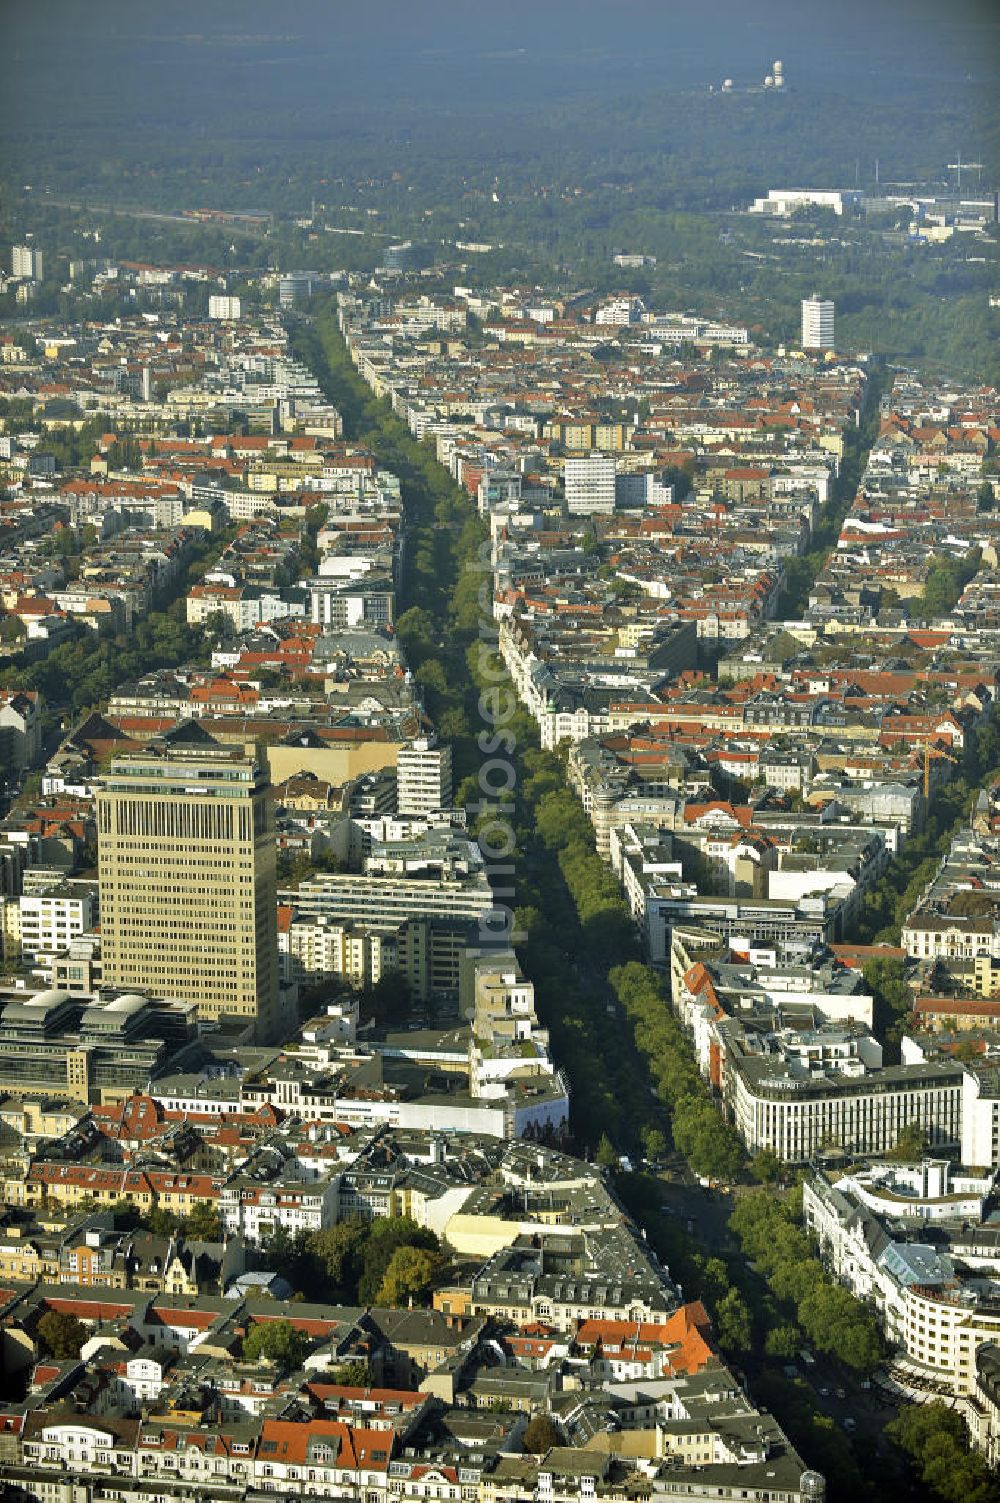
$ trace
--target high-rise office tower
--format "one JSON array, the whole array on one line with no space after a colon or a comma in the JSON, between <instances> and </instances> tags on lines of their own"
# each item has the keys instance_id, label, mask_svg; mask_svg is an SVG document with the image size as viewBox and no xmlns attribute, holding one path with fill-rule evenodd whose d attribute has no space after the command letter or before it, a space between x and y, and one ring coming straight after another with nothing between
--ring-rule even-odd
<instances>
[{"instance_id":1,"label":"high-rise office tower","mask_svg":"<svg viewBox=\"0 0 1000 1503\"><path fill-rule=\"evenodd\" d=\"M567 510L571 514L583 515L596 514L613 514L615 506L616 463L614 458L597 453L593 453L586 457L566 459L564 469L565 494Z\"/></svg>"},{"instance_id":2,"label":"high-rise office tower","mask_svg":"<svg viewBox=\"0 0 1000 1503\"><path fill-rule=\"evenodd\" d=\"M13 245L11 255L12 273L14 277L22 278L30 280L41 281L44 275L43 253L33 247L25 245Z\"/></svg>"},{"instance_id":3,"label":"high-rise office tower","mask_svg":"<svg viewBox=\"0 0 1000 1503\"><path fill-rule=\"evenodd\" d=\"M278 1025L278 972L276 922L276 844L267 764L249 748L222 745L194 722L184 722L140 750L126 751L111 760L98 796L99 867L103 969L106 983L195 1002L201 1017L215 1019L225 1015L253 1020L258 1038L271 1039Z\"/></svg>"},{"instance_id":4,"label":"high-rise office tower","mask_svg":"<svg viewBox=\"0 0 1000 1503\"><path fill-rule=\"evenodd\" d=\"M397 762L397 811L402 814L420 815L451 807L452 795L452 755L450 745L437 746L431 738L421 736L399 751Z\"/></svg>"},{"instance_id":5,"label":"high-rise office tower","mask_svg":"<svg viewBox=\"0 0 1000 1503\"><path fill-rule=\"evenodd\" d=\"M801 302L802 333L802 346L804 350L833 350L835 346L834 328L835 306L834 301L821 299L815 293Z\"/></svg>"},{"instance_id":6,"label":"high-rise office tower","mask_svg":"<svg viewBox=\"0 0 1000 1503\"><path fill-rule=\"evenodd\" d=\"M239 320L241 316L241 298L236 295L210 295L208 303L208 314L210 319L223 320Z\"/></svg>"}]
</instances>

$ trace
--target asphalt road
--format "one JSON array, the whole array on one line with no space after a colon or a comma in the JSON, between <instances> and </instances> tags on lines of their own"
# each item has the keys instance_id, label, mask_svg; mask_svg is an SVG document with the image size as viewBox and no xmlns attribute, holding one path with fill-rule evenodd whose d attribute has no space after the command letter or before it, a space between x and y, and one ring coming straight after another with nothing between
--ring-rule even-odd
<instances>
[{"instance_id":1,"label":"asphalt road","mask_svg":"<svg viewBox=\"0 0 1000 1503\"><path fill-rule=\"evenodd\" d=\"M706 1189L699 1184L679 1155L671 1154L666 1161L667 1167L658 1174L664 1191L660 1211L673 1219L710 1253L739 1252L738 1245L727 1224L733 1209L735 1196L738 1192Z\"/></svg>"},{"instance_id":2,"label":"asphalt road","mask_svg":"<svg viewBox=\"0 0 1000 1503\"><path fill-rule=\"evenodd\" d=\"M851 1418L855 1423L851 1435L869 1440L878 1447L885 1442L884 1433L885 1427L898 1413L898 1404L887 1394L873 1383L871 1389L862 1389L856 1376L822 1359L816 1359L816 1366L807 1372L802 1362L796 1364L813 1389L817 1408L836 1422L840 1428L845 1429L844 1421Z\"/></svg>"},{"instance_id":3,"label":"asphalt road","mask_svg":"<svg viewBox=\"0 0 1000 1503\"><path fill-rule=\"evenodd\" d=\"M830 1359L815 1355L812 1366L795 1357L787 1365L796 1369L796 1376L808 1383L817 1411L831 1419L849 1438L867 1442L888 1454L892 1449L884 1434L886 1425L895 1418L902 1401L875 1384L864 1390L859 1377ZM738 1196L754 1192L756 1187L737 1186L726 1190L701 1187L679 1154L671 1154L658 1176L662 1185L661 1210L709 1254L742 1256L738 1242L728 1228L728 1220Z\"/></svg>"}]
</instances>

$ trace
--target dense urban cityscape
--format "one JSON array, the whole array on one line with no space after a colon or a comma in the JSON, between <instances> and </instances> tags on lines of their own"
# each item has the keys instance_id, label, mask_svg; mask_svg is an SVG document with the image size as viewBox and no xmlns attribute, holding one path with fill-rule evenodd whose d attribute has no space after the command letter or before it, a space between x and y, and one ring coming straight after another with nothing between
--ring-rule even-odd
<instances>
[{"instance_id":1,"label":"dense urban cityscape","mask_svg":"<svg viewBox=\"0 0 1000 1503\"><path fill-rule=\"evenodd\" d=\"M753 178L754 190L644 236L635 216L545 243L547 220L571 224L574 196L626 195L624 167L597 187L555 193L513 175L457 195L449 229L420 174L338 182L289 214L257 179L248 193L189 200L70 184L53 145L50 189L22 143L0 177L0 1496L21 1503L329 1498L362 1503L635 1503L1000 1498L1000 451L998 207L989 151L893 183L877 160L835 189L829 168ZM802 74L770 53L699 89L714 109L792 109ZM926 295L928 341L946 316L920 281L933 263L938 291L978 307L976 334L921 350L905 345ZM905 266L913 286L877 317L849 289ZM713 283L714 256L740 258L749 282Z\"/></svg>"}]
</instances>

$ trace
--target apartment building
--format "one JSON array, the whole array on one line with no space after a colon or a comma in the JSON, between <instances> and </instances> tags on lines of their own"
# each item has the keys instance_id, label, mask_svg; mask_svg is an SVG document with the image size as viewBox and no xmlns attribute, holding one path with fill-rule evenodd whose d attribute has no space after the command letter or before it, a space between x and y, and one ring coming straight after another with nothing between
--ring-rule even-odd
<instances>
[{"instance_id":1,"label":"apartment building","mask_svg":"<svg viewBox=\"0 0 1000 1503\"><path fill-rule=\"evenodd\" d=\"M287 905L278 905L278 947L288 979L312 984L328 976L340 977L359 989L372 987L399 962L399 948L394 930L386 927L365 927L349 922L339 922L325 914L305 918L299 916Z\"/></svg>"},{"instance_id":2,"label":"apartment building","mask_svg":"<svg viewBox=\"0 0 1000 1503\"><path fill-rule=\"evenodd\" d=\"M293 968L328 962L348 966L348 977L394 967L403 972L413 996L424 1001L433 996L457 996L462 958L472 933L494 933L500 917L487 878L480 872L468 876L447 878L370 875L320 874L281 894L282 904L296 911L281 946L290 955Z\"/></svg>"},{"instance_id":3,"label":"apartment building","mask_svg":"<svg viewBox=\"0 0 1000 1503\"><path fill-rule=\"evenodd\" d=\"M22 770L31 767L41 755L42 739L41 725L42 713L41 695L34 691L7 690L0 693L0 761L11 770Z\"/></svg>"},{"instance_id":4,"label":"apartment building","mask_svg":"<svg viewBox=\"0 0 1000 1503\"><path fill-rule=\"evenodd\" d=\"M901 929L901 942L910 957L930 961L955 961L974 962L981 958L1000 959L1000 929L992 915L970 916L942 913L930 908L917 908L907 919Z\"/></svg>"},{"instance_id":5,"label":"apartment building","mask_svg":"<svg viewBox=\"0 0 1000 1503\"><path fill-rule=\"evenodd\" d=\"M232 295L215 294L210 296L208 310L209 318L215 320L234 321L240 319L242 310L241 297Z\"/></svg>"}]
</instances>

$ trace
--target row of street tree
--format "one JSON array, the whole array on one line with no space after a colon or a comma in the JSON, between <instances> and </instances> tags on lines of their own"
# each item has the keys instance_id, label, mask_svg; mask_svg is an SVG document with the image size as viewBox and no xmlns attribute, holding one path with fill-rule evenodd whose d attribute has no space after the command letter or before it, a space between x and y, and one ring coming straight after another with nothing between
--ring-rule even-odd
<instances>
[{"instance_id":1,"label":"row of street tree","mask_svg":"<svg viewBox=\"0 0 1000 1503\"><path fill-rule=\"evenodd\" d=\"M641 961L637 934L618 886L597 853L591 824L568 786L564 756L540 747L534 722L518 708L507 719L517 780L511 796L519 957L535 985L538 1010L572 1086L571 1147L596 1153L614 1175L618 1192L648 1232L688 1295L706 1299L724 1352L754 1369L755 1392L775 1410L793 1440L828 1476L831 1498L887 1497L899 1467L859 1440L853 1446L818 1406L809 1384L783 1376L780 1367L808 1343L860 1373L870 1370L882 1354L881 1338L871 1312L825 1273L801 1220L801 1192L779 1199L765 1189L741 1198L731 1222L744 1256L709 1256L660 1209L661 1183L651 1174L617 1172L621 1151L659 1158L673 1141L697 1174L726 1180L742 1173L746 1158L736 1133L721 1117L701 1077L688 1039L669 1005L660 976ZM414 440L386 402L376 402L355 372L338 331L332 305L320 303L309 325L299 328L296 347L344 415L346 432L402 477L409 543L398 634L441 734L452 741L459 776L458 801L468 807L473 832L486 820L478 777L479 696L503 678L498 658L480 640L490 635L478 599L484 575L479 556L485 534L464 494L437 463L431 446ZM750 1168L768 1183L781 1173L773 1156L760 1155ZM861 443L854 467L865 462Z\"/></svg>"}]
</instances>

